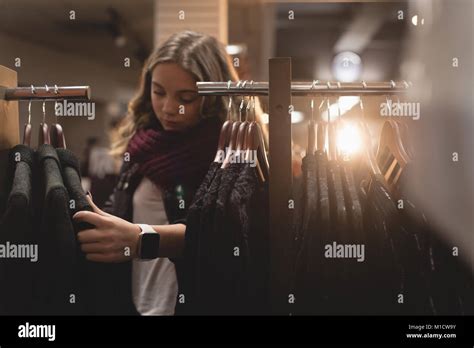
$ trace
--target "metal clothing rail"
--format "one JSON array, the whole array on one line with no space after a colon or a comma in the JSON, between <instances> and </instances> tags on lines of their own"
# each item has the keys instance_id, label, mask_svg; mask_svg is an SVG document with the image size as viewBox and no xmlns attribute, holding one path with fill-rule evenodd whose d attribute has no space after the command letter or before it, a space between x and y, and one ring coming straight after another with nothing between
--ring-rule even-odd
<instances>
[{"instance_id":1,"label":"metal clothing rail","mask_svg":"<svg viewBox=\"0 0 474 348\"><path fill-rule=\"evenodd\" d=\"M15 101L19 101L23 100L27 101L34 100L59 100L63 99L74 100L90 100L91 94L90 86L56 86L58 85L50 86L46 85L43 87L37 87L33 86L27 87L4 88L0 86L0 100Z\"/></svg>"},{"instance_id":2,"label":"metal clothing rail","mask_svg":"<svg viewBox=\"0 0 474 348\"><path fill-rule=\"evenodd\" d=\"M329 81L322 81L316 80L312 82L291 82L291 95L295 96L318 95L359 95L363 94L374 95L380 95L404 93L410 88L412 84L406 81L399 81L375 82L367 83L363 81L356 83L348 83ZM264 96L269 95L269 82L255 82L246 80L237 82L197 82L198 94L201 95L249 95Z\"/></svg>"}]
</instances>

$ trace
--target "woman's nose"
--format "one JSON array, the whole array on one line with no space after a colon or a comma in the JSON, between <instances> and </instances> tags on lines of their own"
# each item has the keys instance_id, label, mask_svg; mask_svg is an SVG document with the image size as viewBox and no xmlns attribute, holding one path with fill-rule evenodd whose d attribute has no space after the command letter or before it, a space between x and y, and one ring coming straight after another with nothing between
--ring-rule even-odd
<instances>
[{"instance_id":1,"label":"woman's nose","mask_svg":"<svg viewBox=\"0 0 474 348\"><path fill-rule=\"evenodd\" d=\"M179 103L174 99L175 98L167 97L164 102L163 107L163 112L170 115L176 115L178 111Z\"/></svg>"}]
</instances>

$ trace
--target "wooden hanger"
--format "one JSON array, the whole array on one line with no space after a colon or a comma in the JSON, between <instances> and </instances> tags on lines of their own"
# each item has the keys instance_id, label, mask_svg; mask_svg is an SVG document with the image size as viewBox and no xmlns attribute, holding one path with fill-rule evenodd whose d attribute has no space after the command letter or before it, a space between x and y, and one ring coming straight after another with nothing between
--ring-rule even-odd
<instances>
[{"instance_id":1,"label":"wooden hanger","mask_svg":"<svg viewBox=\"0 0 474 348\"><path fill-rule=\"evenodd\" d=\"M259 124L256 120L255 111L255 98L251 98L252 103L248 105L252 105L253 115L252 122L250 122L247 129L244 150L245 148L245 154L244 158L246 163L250 163L251 159L252 159L251 154L256 154L256 158L253 159L256 160L256 168L261 182L264 182L269 179L269 163L265 147L265 142L262 129Z\"/></svg>"},{"instance_id":2,"label":"wooden hanger","mask_svg":"<svg viewBox=\"0 0 474 348\"><path fill-rule=\"evenodd\" d=\"M52 124L50 130L49 128L49 133L52 146L56 148L66 148L66 143L64 133L61 125L57 123L53 124Z\"/></svg>"},{"instance_id":3,"label":"wooden hanger","mask_svg":"<svg viewBox=\"0 0 474 348\"><path fill-rule=\"evenodd\" d=\"M235 121L232 125L230 132L230 136L229 145L227 149L226 156L221 166L222 169L227 168L231 161L232 157L234 155L237 145L237 137L241 122L239 121Z\"/></svg>"},{"instance_id":4,"label":"wooden hanger","mask_svg":"<svg viewBox=\"0 0 474 348\"><path fill-rule=\"evenodd\" d=\"M397 123L393 120L389 120L384 122L380 136L380 139L376 157L377 162L380 167L391 192L395 194L397 184L403 170L410 161L410 158L403 147L401 136Z\"/></svg>"},{"instance_id":5,"label":"wooden hanger","mask_svg":"<svg viewBox=\"0 0 474 348\"><path fill-rule=\"evenodd\" d=\"M55 107L56 123L51 125L50 132L50 137L52 145L56 148L66 148L66 142L65 137L62 126L60 125L58 121L58 117L56 114L56 101L55 103ZM55 85L55 93L57 96L58 92L58 87L59 86Z\"/></svg>"},{"instance_id":6,"label":"wooden hanger","mask_svg":"<svg viewBox=\"0 0 474 348\"><path fill-rule=\"evenodd\" d=\"M310 155L314 154L316 147L316 136L317 128L316 124L314 120L314 97L312 97L310 105L311 111L311 118L309 122L308 123L308 139L307 154L311 154ZM315 80L317 81L313 81L311 88L313 89L316 84L318 84L319 80Z\"/></svg>"},{"instance_id":7,"label":"wooden hanger","mask_svg":"<svg viewBox=\"0 0 474 348\"><path fill-rule=\"evenodd\" d=\"M256 166L261 182L265 182L269 176L269 165L268 160L265 149L263 134L259 124L257 122L253 122L248 126L247 144L248 148L246 154L246 162L250 162L251 158L251 153L257 153Z\"/></svg>"},{"instance_id":8,"label":"wooden hanger","mask_svg":"<svg viewBox=\"0 0 474 348\"><path fill-rule=\"evenodd\" d=\"M402 122L397 122L399 129L401 137L403 147L405 150L411 161L414 157L412 156L414 156L410 138L409 135L408 125L406 123Z\"/></svg>"},{"instance_id":9,"label":"wooden hanger","mask_svg":"<svg viewBox=\"0 0 474 348\"><path fill-rule=\"evenodd\" d=\"M218 145L214 162L222 162L223 164L222 154L225 154L226 149L228 146L230 141L231 135L232 126L234 121L231 120L232 112L232 97L230 94L229 99L227 114L227 119L224 123L221 128ZM231 81L230 79L228 82L228 89L230 89Z\"/></svg>"},{"instance_id":10,"label":"wooden hanger","mask_svg":"<svg viewBox=\"0 0 474 348\"><path fill-rule=\"evenodd\" d=\"M225 150L228 145L230 137L233 121L229 120L226 120L221 128L216 155L214 161L215 162L216 162L222 161L222 153L225 153Z\"/></svg>"},{"instance_id":11,"label":"wooden hanger","mask_svg":"<svg viewBox=\"0 0 474 348\"><path fill-rule=\"evenodd\" d=\"M381 171L374 156L372 149L372 140L369 128L365 120L364 108L361 96L359 102L362 114L361 120L358 123L362 140L364 151L365 159L367 163L369 170L371 174L379 176L381 175Z\"/></svg>"},{"instance_id":12,"label":"wooden hanger","mask_svg":"<svg viewBox=\"0 0 474 348\"><path fill-rule=\"evenodd\" d=\"M43 102L43 121L44 122L40 123L38 137L38 146L42 145L43 144L50 144L49 132L48 131L48 126L46 122L46 117L45 102Z\"/></svg>"},{"instance_id":13,"label":"wooden hanger","mask_svg":"<svg viewBox=\"0 0 474 348\"><path fill-rule=\"evenodd\" d=\"M244 99L243 97L239 108L239 120L241 123L239 127L237 138L236 153L237 156L241 156L241 150L242 152L245 148L245 141L247 137L247 133L250 122L247 121L247 116L249 112L250 104L250 100L248 103L246 109L245 119L243 121L242 114L242 113L244 109ZM244 86L246 82L245 80L244 84Z\"/></svg>"},{"instance_id":14,"label":"wooden hanger","mask_svg":"<svg viewBox=\"0 0 474 348\"><path fill-rule=\"evenodd\" d=\"M23 135L23 144L28 146L29 148L31 145L31 134L32 130L31 121L31 100L29 101L28 110L28 118L27 122L24 126Z\"/></svg>"}]
</instances>

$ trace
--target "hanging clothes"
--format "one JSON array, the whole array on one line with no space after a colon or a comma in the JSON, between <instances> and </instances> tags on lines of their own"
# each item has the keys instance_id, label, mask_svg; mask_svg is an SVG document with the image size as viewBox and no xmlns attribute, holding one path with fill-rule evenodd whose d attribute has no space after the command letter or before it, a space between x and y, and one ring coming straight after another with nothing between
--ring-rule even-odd
<instances>
[{"instance_id":1,"label":"hanging clothes","mask_svg":"<svg viewBox=\"0 0 474 348\"><path fill-rule=\"evenodd\" d=\"M204 181L196 194L187 216L186 243L186 257L192 271L188 280L193 303L193 314L211 314L215 315L262 314L265 306L267 270L268 260L266 249L267 238L267 188L259 183L256 169L247 164L232 163L227 169L221 169L217 163L212 163Z\"/></svg>"},{"instance_id":2,"label":"hanging clothes","mask_svg":"<svg viewBox=\"0 0 474 348\"><path fill-rule=\"evenodd\" d=\"M80 248L80 244L76 240L76 252L78 263L78 269L76 286L77 302L80 307L81 314L88 315L117 315L125 313L133 313L133 306L129 289L130 285L128 281L130 269L128 263L119 263L111 264L88 261ZM56 149L61 166L64 183L69 195L72 205L70 205L69 214L73 224L75 235L79 232L86 229L95 228L90 223L72 221L72 216L79 211L93 211L82 188L79 161L74 153L67 149L61 149Z\"/></svg>"},{"instance_id":3,"label":"hanging clothes","mask_svg":"<svg viewBox=\"0 0 474 348\"><path fill-rule=\"evenodd\" d=\"M0 220L0 242L3 254L0 260L0 277L1 281L0 292L0 315L28 315L35 314L35 310L33 293L34 289L33 277L38 267L38 251L36 239L37 234L34 228L36 226L33 202L33 178L35 174L34 157L34 151L27 146L20 144L13 147L9 152L7 172L9 191L5 209ZM17 249L20 245L26 247L31 254L26 258L19 258L17 254L12 258L5 258L10 255L9 245Z\"/></svg>"},{"instance_id":4,"label":"hanging clothes","mask_svg":"<svg viewBox=\"0 0 474 348\"><path fill-rule=\"evenodd\" d=\"M75 302L76 292L78 288L78 263L76 250L77 246L69 209L70 200L62 178L61 165L55 149L50 144L43 144L37 149L38 179L36 185L38 192L37 208L41 215L41 222L37 233L40 255L38 263L41 270L37 276L35 287L38 297L36 302L39 306L39 313L60 315L65 314L75 314L79 309Z\"/></svg>"}]
</instances>

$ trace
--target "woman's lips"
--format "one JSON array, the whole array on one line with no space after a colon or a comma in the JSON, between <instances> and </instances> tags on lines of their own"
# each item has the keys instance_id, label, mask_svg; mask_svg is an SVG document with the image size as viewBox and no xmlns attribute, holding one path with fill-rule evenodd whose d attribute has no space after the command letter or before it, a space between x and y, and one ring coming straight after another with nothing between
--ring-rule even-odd
<instances>
[{"instance_id":1,"label":"woman's lips","mask_svg":"<svg viewBox=\"0 0 474 348\"><path fill-rule=\"evenodd\" d=\"M168 129L169 130L178 130L180 129L180 125L179 122L173 121L169 121L163 120L162 122L164 127Z\"/></svg>"}]
</instances>

